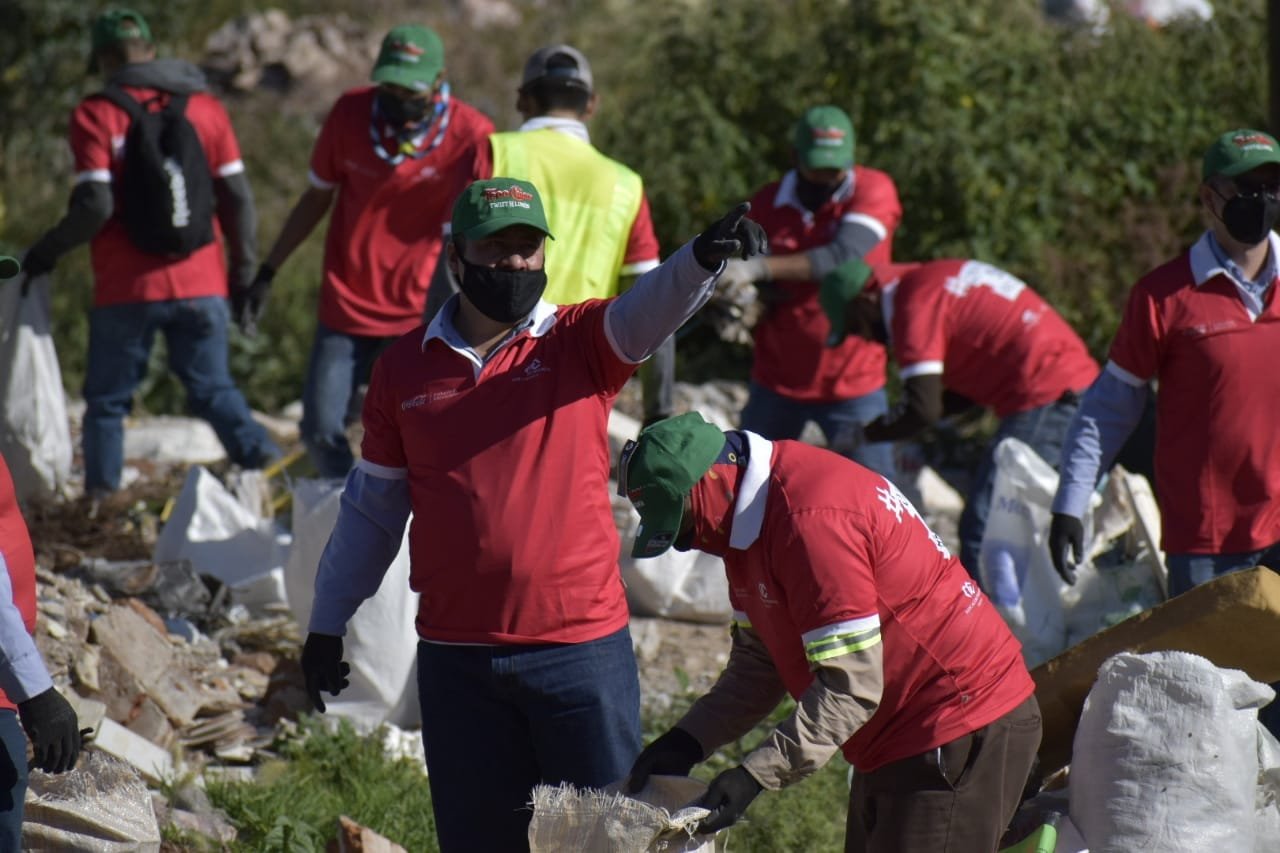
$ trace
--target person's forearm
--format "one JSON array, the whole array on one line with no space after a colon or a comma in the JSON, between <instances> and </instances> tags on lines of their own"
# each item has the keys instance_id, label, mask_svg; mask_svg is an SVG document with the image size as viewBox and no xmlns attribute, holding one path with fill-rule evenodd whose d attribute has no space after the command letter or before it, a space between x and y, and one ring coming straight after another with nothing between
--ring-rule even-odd
<instances>
[{"instance_id":1,"label":"person's forearm","mask_svg":"<svg viewBox=\"0 0 1280 853\"><path fill-rule=\"evenodd\" d=\"M607 331L619 355L637 364L647 358L711 297L719 270L710 273L697 262L690 243L682 247L661 265L639 277L631 288L613 300L606 313Z\"/></svg>"},{"instance_id":2,"label":"person's forearm","mask_svg":"<svg viewBox=\"0 0 1280 853\"><path fill-rule=\"evenodd\" d=\"M883 645L878 643L866 649L834 658L815 665L814 679L798 700L795 711L778 725L768 738L744 759L743 764L765 788L775 790L802 780L826 764L833 754L866 723L879 707L883 690Z\"/></svg>"},{"instance_id":3,"label":"person's forearm","mask_svg":"<svg viewBox=\"0 0 1280 853\"><path fill-rule=\"evenodd\" d=\"M76 184L70 196L66 213L58 223L50 229L31 247L30 251L52 266L59 258L78 246L89 242L109 219L114 208L111 184L103 182L86 180Z\"/></svg>"},{"instance_id":4,"label":"person's forearm","mask_svg":"<svg viewBox=\"0 0 1280 853\"><path fill-rule=\"evenodd\" d=\"M335 193L334 189L324 189L312 186L307 189L299 199L290 213L280 233L265 260L272 269L279 270L301 243L307 238L327 212Z\"/></svg>"},{"instance_id":5,"label":"person's forearm","mask_svg":"<svg viewBox=\"0 0 1280 853\"><path fill-rule=\"evenodd\" d=\"M337 521L320 559L315 582L315 593L308 630L315 633L343 636L346 625L362 603L376 593L391 563L399 552L410 510L407 479L374 476L357 467L348 476L342 495Z\"/></svg>"},{"instance_id":6,"label":"person's forearm","mask_svg":"<svg viewBox=\"0 0 1280 853\"><path fill-rule=\"evenodd\" d=\"M649 422L671 416L674 411L674 389L676 338L672 336L666 339L655 351L649 359L642 363L637 371L641 382L644 420Z\"/></svg>"},{"instance_id":7,"label":"person's forearm","mask_svg":"<svg viewBox=\"0 0 1280 853\"><path fill-rule=\"evenodd\" d=\"M245 287L252 281L257 263L257 215L251 188L246 175L242 172L215 179L216 210L219 223L225 236L229 260L230 280L232 287Z\"/></svg>"},{"instance_id":8,"label":"person's forearm","mask_svg":"<svg viewBox=\"0 0 1280 853\"><path fill-rule=\"evenodd\" d=\"M54 685L32 636L27 631L21 614L14 602L11 582L3 554L0 554L0 688L13 703L21 702L41 693Z\"/></svg>"},{"instance_id":9,"label":"person's forearm","mask_svg":"<svg viewBox=\"0 0 1280 853\"><path fill-rule=\"evenodd\" d=\"M943 389L940 376L935 373L908 377L903 383L902 398L892 410L869 423L864 429L864 437L870 442L896 441L910 438L934 423L941 417L943 409Z\"/></svg>"},{"instance_id":10,"label":"person's forearm","mask_svg":"<svg viewBox=\"0 0 1280 853\"><path fill-rule=\"evenodd\" d=\"M764 719L786 695L785 687L761 639L751 628L734 626L733 641L727 665L711 689L697 700L676 725L699 741L706 756L722 745L745 735Z\"/></svg>"},{"instance_id":11,"label":"person's forearm","mask_svg":"<svg viewBox=\"0 0 1280 853\"><path fill-rule=\"evenodd\" d=\"M1059 484L1052 506L1052 512L1083 518L1101 472L1108 468L1141 419L1150 389L1146 383L1109 362L1083 396L1080 406L1069 427L1062 447Z\"/></svg>"},{"instance_id":12,"label":"person's forearm","mask_svg":"<svg viewBox=\"0 0 1280 853\"><path fill-rule=\"evenodd\" d=\"M810 278L818 281L841 264L854 258L864 258L884 237L884 230L878 231L864 222L846 220L842 221L834 239L823 245L809 250L805 253L810 263Z\"/></svg>"}]
</instances>

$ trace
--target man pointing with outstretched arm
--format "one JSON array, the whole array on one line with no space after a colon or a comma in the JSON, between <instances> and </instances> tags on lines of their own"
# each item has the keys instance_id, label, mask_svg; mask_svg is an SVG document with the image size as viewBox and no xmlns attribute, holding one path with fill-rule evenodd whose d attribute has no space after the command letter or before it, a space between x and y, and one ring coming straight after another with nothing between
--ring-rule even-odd
<instances>
[{"instance_id":1,"label":"man pointing with outstretched arm","mask_svg":"<svg viewBox=\"0 0 1280 853\"><path fill-rule=\"evenodd\" d=\"M322 711L321 690L336 694L346 684L341 637L361 602L375 593L398 547L410 512L410 587L419 594L418 682L433 806L441 850L526 850L530 792L539 783L602 787L623 777L640 748L639 689L609 494L608 414L615 397L635 368L708 299L725 258L761 251L765 237L742 204L616 298L557 307L545 302L544 239L552 238L537 188L522 180L495 178L470 184L453 208L448 258L461 288L426 325L392 343L375 365L365 404L362 458L347 480L337 523L320 563L302 667L313 702Z\"/></svg>"}]
</instances>

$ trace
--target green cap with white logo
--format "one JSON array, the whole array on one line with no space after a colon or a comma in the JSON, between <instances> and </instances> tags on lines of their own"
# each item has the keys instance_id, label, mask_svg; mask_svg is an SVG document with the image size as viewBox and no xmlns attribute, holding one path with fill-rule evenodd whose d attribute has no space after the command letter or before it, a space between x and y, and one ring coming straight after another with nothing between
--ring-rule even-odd
<instances>
[{"instance_id":1,"label":"green cap with white logo","mask_svg":"<svg viewBox=\"0 0 1280 853\"><path fill-rule=\"evenodd\" d=\"M1217 139L1205 154L1203 162L1203 180L1216 176L1235 177L1264 164L1280 163L1280 145L1274 137L1262 131L1250 129L1237 129L1224 134Z\"/></svg>"},{"instance_id":2,"label":"green cap with white logo","mask_svg":"<svg viewBox=\"0 0 1280 853\"><path fill-rule=\"evenodd\" d=\"M444 67L444 48L441 40L435 32L424 26L407 24L394 27L384 38L372 74L372 80L376 83L388 83L419 92L430 90Z\"/></svg>"},{"instance_id":3,"label":"green cap with white logo","mask_svg":"<svg viewBox=\"0 0 1280 853\"><path fill-rule=\"evenodd\" d=\"M794 128L793 143L801 165L809 169L848 169L854 165L855 135L850 118L844 111L833 105L812 107L803 115Z\"/></svg>"},{"instance_id":4,"label":"green cap with white logo","mask_svg":"<svg viewBox=\"0 0 1280 853\"><path fill-rule=\"evenodd\" d=\"M513 225L528 225L551 237L541 200L537 190L531 182L505 177L496 177L471 183L457 199L452 211L451 233L466 239L483 238Z\"/></svg>"}]
</instances>

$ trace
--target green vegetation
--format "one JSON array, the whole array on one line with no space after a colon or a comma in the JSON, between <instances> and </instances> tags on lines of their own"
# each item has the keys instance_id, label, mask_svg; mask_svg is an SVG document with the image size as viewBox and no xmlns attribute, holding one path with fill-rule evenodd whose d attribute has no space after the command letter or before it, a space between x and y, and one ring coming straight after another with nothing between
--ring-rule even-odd
<instances>
[{"instance_id":1,"label":"green vegetation","mask_svg":"<svg viewBox=\"0 0 1280 853\"><path fill-rule=\"evenodd\" d=\"M455 18L403 2L282 1L272 4L292 13L344 10L375 32L404 17L422 17L444 33L455 92L493 113L499 127L511 126L514 81L526 52L548 40L573 39L591 56L604 100L593 127L598 145L644 174L662 244L670 251L732 202L779 175L788 165L788 128L802 107L825 101L842 105L855 117L859 160L895 176L906 214L894 246L898 259L972 255L1008 267L1046 295L1103 356L1131 281L1184 246L1199 229L1194 199L1201 150L1224 128L1265 124L1266 26L1262 0L1218 3L1213 23L1151 28L1117 14L1107 35L1057 28L1041 20L1038 0L974 0L960 4L918 0L732 0L654 4L549 2L518 28L477 35ZM6 126L0 149L0 249L22 249L56 218L65 203L70 163L62 137L68 111L96 82L83 77L87 24L98 5L69 0L14 0L0 43L0 111ZM295 96L262 92L229 100L259 204L262 241L272 240L303 184L311 141L331 98L303 103ZM280 274L261 337L233 342L233 368L255 405L270 410L298 396L311 336L322 239L320 228ZM250 0L137 0L166 53L198 58L206 34L232 16L267 6ZM78 390L83 367L89 286L87 253L79 250L58 266L55 307L58 340L67 388ZM744 376L749 354L695 329L683 341L682 371L689 380ZM180 393L170 379L146 384L142 401L153 411L179 408Z\"/></svg>"},{"instance_id":2,"label":"green vegetation","mask_svg":"<svg viewBox=\"0 0 1280 853\"><path fill-rule=\"evenodd\" d=\"M304 719L297 735L278 744L281 760L264 766L256 783L209 782L210 800L230 817L239 834L233 850L258 853L309 853L320 850L334 834L338 816L343 814L417 853L435 853L437 849L427 780L411 761L386 759L377 736L361 737L345 722L331 732L315 717ZM741 853L776 853L783 850L815 852L842 850L848 790L848 766L839 755L813 777L780 792L765 792L751 805L744 822L725 833L729 849ZM693 775L705 781L740 762L795 705L788 700L763 724L738 743L727 746L696 768ZM669 712L645 721L645 742L667 730L697 697L690 692L678 698ZM184 849L203 850L202 840L189 834L174 834L168 839Z\"/></svg>"}]
</instances>

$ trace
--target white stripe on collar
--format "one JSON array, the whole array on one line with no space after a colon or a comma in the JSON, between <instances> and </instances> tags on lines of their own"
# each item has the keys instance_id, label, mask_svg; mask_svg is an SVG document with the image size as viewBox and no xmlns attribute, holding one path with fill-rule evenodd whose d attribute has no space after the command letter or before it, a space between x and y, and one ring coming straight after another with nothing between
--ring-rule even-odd
<instances>
[{"instance_id":1,"label":"white stripe on collar","mask_svg":"<svg viewBox=\"0 0 1280 853\"><path fill-rule=\"evenodd\" d=\"M525 121L519 128L520 132L547 129L551 129L577 138L586 143L590 143L589 133L585 124L578 120L564 117L538 116Z\"/></svg>"},{"instance_id":2,"label":"white stripe on collar","mask_svg":"<svg viewBox=\"0 0 1280 853\"><path fill-rule=\"evenodd\" d=\"M768 482L771 471L773 443L757 434L743 430L748 442L749 454L747 467L743 475L741 488L735 501L734 518L730 536L729 547L740 550L748 549L760 537L768 494Z\"/></svg>"},{"instance_id":3,"label":"white stripe on collar","mask_svg":"<svg viewBox=\"0 0 1280 853\"><path fill-rule=\"evenodd\" d=\"M419 348L424 350L428 342L434 338L439 338L452 348L470 350L471 348L454 326L453 319L456 314L461 294L455 293L440 309L427 328ZM557 306L544 300L540 299L528 316L523 320L513 326L513 333L528 329L531 337L542 337L554 326L556 320Z\"/></svg>"}]
</instances>

